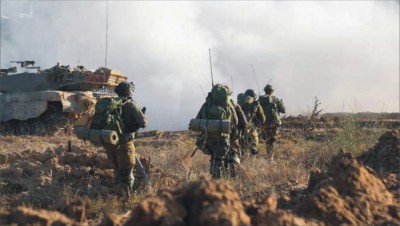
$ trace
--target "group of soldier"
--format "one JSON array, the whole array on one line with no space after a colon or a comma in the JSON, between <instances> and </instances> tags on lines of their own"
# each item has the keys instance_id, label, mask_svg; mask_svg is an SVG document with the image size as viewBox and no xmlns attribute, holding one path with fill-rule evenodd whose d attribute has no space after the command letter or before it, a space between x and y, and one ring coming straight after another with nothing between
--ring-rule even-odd
<instances>
[{"instance_id":1,"label":"group of soldier","mask_svg":"<svg viewBox=\"0 0 400 226\"><path fill-rule=\"evenodd\" d=\"M235 177L237 168L240 163L240 158L248 153L251 155L257 155L258 151L258 130L266 136L267 155L268 159L273 160L274 148L281 123L279 113L285 113L285 108L282 101L273 95L273 89L271 85L266 85L264 89L266 95L261 95L258 99L254 91L250 89L243 93L238 95L237 103L230 98L232 92L228 86L217 84L212 88L223 90L229 98L224 116L231 121L231 128L230 133L209 134L205 136L202 133L198 138L196 144L204 151L211 156L210 167L210 172L213 178L222 178L226 172L230 171L230 176ZM123 131L118 145L103 144L108 158L113 164L115 168L114 171L116 194L120 196L129 196L133 188L134 180L135 153L134 138L138 129L147 127L147 119L144 112L132 98L134 87L133 83L122 82L115 88L115 92L123 102L119 113L123 126ZM206 102L199 111L197 118L206 118L210 113L208 108L210 100L213 96L209 95Z\"/></svg>"},{"instance_id":2,"label":"group of soldier","mask_svg":"<svg viewBox=\"0 0 400 226\"><path fill-rule=\"evenodd\" d=\"M260 95L259 99L253 89L249 89L237 96L237 104L233 99L229 98L229 103L226 109L229 112L228 117L222 118L231 122L231 128L230 133L223 133L213 134L201 133L196 142L197 147L202 150L207 154L211 156L210 163L210 173L213 178L221 178L228 170L231 177L236 177L237 169L240 164L241 157L258 155L259 131L266 140L266 154L268 160L273 161L276 141L279 133L279 129L281 125L280 114L285 112L285 107L282 100L273 95L274 90L271 84L267 84L264 89L265 95ZM228 86L217 84L209 94L196 117L198 119L220 119L217 117L210 117L210 110L214 115L213 104L209 102L212 97L211 93L216 86L221 86L227 90L228 97L233 93Z\"/></svg>"}]
</instances>

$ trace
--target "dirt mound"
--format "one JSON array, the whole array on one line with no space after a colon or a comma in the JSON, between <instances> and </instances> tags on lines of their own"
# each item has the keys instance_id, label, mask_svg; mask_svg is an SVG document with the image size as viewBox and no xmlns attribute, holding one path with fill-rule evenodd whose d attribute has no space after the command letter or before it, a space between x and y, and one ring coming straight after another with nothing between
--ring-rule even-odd
<instances>
[{"instance_id":1,"label":"dirt mound","mask_svg":"<svg viewBox=\"0 0 400 226\"><path fill-rule=\"evenodd\" d=\"M224 225L241 226L250 225L250 218L246 213L238 195L231 186L219 181L215 182L205 178L201 178L200 180L186 185L175 191L169 191L167 190L161 191L155 196L150 197L139 203L139 205L132 210L132 214L125 225L161 225L165 226L172 225Z\"/></svg>"},{"instance_id":2,"label":"dirt mound","mask_svg":"<svg viewBox=\"0 0 400 226\"><path fill-rule=\"evenodd\" d=\"M400 174L400 134L399 130L393 130L385 133L380 137L377 144L372 148L362 155L357 158L357 159L373 169L377 172L381 174L391 173L395 173Z\"/></svg>"},{"instance_id":3,"label":"dirt mound","mask_svg":"<svg viewBox=\"0 0 400 226\"><path fill-rule=\"evenodd\" d=\"M309 220L296 215L285 210L277 209L278 203L277 197L275 195L271 195L263 198L259 198L255 200L251 200L244 203L246 212L251 218L252 225L259 226L265 226L269 225L276 226L282 225L291 226L298 226L307 225L311 226L322 225L324 224L315 220Z\"/></svg>"},{"instance_id":4,"label":"dirt mound","mask_svg":"<svg viewBox=\"0 0 400 226\"><path fill-rule=\"evenodd\" d=\"M21 206L14 209L10 211L4 211L0 212L0 221L2 225L12 225L16 224L21 225L68 225L70 226L87 225L85 214L85 204L80 200L76 200L72 201L61 200L58 205L58 211L51 211L42 209L36 210L26 207Z\"/></svg>"},{"instance_id":5,"label":"dirt mound","mask_svg":"<svg viewBox=\"0 0 400 226\"><path fill-rule=\"evenodd\" d=\"M333 158L326 173L315 173L310 182L309 188L312 192L303 202L298 205L296 212L303 216L318 219L332 225L340 225L344 224L351 225L400 225L399 215L397 213L398 207L393 196L385 186L381 179L377 177L373 171L369 170L362 165L349 153L342 153Z\"/></svg>"}]
</instances>

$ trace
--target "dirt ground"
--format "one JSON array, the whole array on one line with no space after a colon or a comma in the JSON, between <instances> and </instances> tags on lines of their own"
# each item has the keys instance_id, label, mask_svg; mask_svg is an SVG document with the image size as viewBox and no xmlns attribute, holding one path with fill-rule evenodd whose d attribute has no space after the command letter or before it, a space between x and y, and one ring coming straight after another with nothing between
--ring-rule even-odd
<instances>
[{"instance_id":1,"label":"dirt ground","mask_svg":"<svg viewBox=\"0 0 400 226\"><path fill-rule=\"evenodd\" d=\"M0 137L0 225L138 225L275 225L400 225L400 203L399 172L400 134L399 130L379 130L366 133L362 136L356 136L357 152L340 149L348 144L343 141L339 142L334 138L327 140L313 140L300 138L297 132L283 130L281 140L277 147L276 162L270 162L265 159L264 143L260 145L260 156L243 158L238 177L213 180L208 175L209 163L208 156L198 151L193 158L190 156L194 148L195 134L187 131L177 132L152 131L140 134L136 142L137 150L151 178L151 185L145 186L137 170L136 194L127 201L114 197L113 178L113 167L109 164L102 148L78 140L70 135L42 137L36 136L25 136L21 137L9 136ZM72 141L72 149L68 150L68 141Z\"/></svg>"}]
</instances>

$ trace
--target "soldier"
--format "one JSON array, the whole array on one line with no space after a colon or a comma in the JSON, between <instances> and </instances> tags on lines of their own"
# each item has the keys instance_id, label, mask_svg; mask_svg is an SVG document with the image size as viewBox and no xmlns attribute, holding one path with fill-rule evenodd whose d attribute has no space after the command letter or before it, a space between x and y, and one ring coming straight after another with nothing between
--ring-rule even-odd
<instances>
[{"instance_id":1,"label":"soldier","mask_svg":"<svg viewBox=\"0 0 400 226\"><path fill-rule=\"evenodd\" d=\"M280 113L285 113L285 107L282 100L278 99L277 97L272 94L274 90L270 84L267 84L264 89L265 95L260 96L259 101L265 113L266 117L266 121L264 127L266 138L266 144L267 158L273 161L274 153L274 147L278 137L279 133L279 129L281 125Z\"/></svg>"},{"instance_id":2,"label":"soldier","mask_svg":"<svg viewBox=\"0 0 400 226\"><path fill-rule=\"evenodd\" d=\"M241 106L245 115L249 125L246 132L246 138L244 139L245 147L243 148L249 148L252 155L258 154L258 142L259 144L258 136L257 127L259 127L263 124L265 120L265 116L262 108L259 103L256 99L257 95L255 93L253 89L247 89L243 96L243 102Z\"/></svg>"},{"instance_id":3,"label":"soldier","mask_svg":"<svg viewBox=\"0 0 400 226\"><path fill-rule=\"evenodd\" d=\"M237 117L235 111L230 103L230 96L232 92L229 87L221 84L215 84L208 95L204 104L203 104L196 117L197 119L220 120L230 120L232 125L237 125ZM197 145L204 146L206 148L200 148L201 150L205 149L206 153L207 154L211 155L210 166L210 172L213 178L217 179L222 177L224 173L224 162L228 153L230 149L230 133L218 133L214 134L206 133L201 135L201 139L197 140Z\"/></svg>"},{"instance_id":4,"label":"soldier","mask_svg":"<svg viewBox=\"0 0 400 226\"><path fill-rule=\"evenodd\" d=\"M239 93L237 96L237 103L241 106L245 103L244 96L244 94L243 93Z\"/></svg>"},{"instance_id":5,"label":"soldier","mask_svg":"<svg viewBox=\"0 0 400 226\"><path fill-rule=\"evenodd\" d=\"M240 140L239 142L240 137L243 133L242 131L246 130L247 126L248 123L244 113L240 106L231 99L231 103L230 103L235 111L238 119L236 125L233 125L230 136L230 150L227 158L230 168L230 176L232 177L236 177L238 164L239 166L240 164L240 153L241 155L240 146Z\"/></svg>"},{"instance_id":6,"label":"soldier","mask_svg":"<svg viewBox=\"0 0 400 226\"><path fill-rule=\"evenodd\" d=\"M147 120L143 112L137 104L133 101L132 96L134 89L134 83L120 82L114 91L118 96L124 100L120 114L123 126L123 132L120 136L120 141L118 145L107 144L103 144L104 147L109 160L113 163L115 169L114 170L116 190L116 194L119 196L129 196L134 184L134 174L133 172L135 164L135 147L133 142L135 133L141 128L145 128L147 125Z\"/></svg>"}]
</instances>

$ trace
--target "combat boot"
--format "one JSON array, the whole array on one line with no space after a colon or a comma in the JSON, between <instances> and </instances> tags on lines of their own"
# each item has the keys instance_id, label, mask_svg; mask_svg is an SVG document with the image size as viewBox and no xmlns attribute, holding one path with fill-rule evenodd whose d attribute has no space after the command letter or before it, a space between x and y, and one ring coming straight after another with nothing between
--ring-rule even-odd
<instances>
[{"instance_id":1,"label":"combat boot","mask_svg":"<svg viewBox=\"0 0 400 226\"><path fill-rule=\"evenodd\" d=\"M120 197L130 197L131 193L133 189L135 179L133 173L133 168L130 169L126 171L120 172L119 171L120 176L118 177L120 178L119 182L117 186L117 195Z\"/></svg>"},{"instance_id":2,"label":"combat boot","mask_svg":"<svg viewBox=\"0 0 400 226\"><path fill-rule=\"evenodd\" d=\"M229 167L230 167L229 171L230 169L230 176L231 178L235 178L237 175L237 168L239 167L240 163L240 159L238 155L234 154L230 156Z\"/></svg>"},{"instance_id":3,"label":"combat boot","mask_svg":"<svg viewBox=\"0 0 400 226\"><path fill-rule=\"evenodd\" d=\"M254 156L258 154L258 152L257 148L253 147L251 149L251 155Z\"/></svg>"},{"instance_id":4,"label":"combat boot","mask_svg":"<svg viewBox=\"0 0 400 226\"><path fill-rule=\"evenodd\" d=\"M232 178L236 178L237 174L237 172L238 164L233 162L232 161L229 165L230 177Z\"/></svg>"},{"instance_id":5,"label":"combat boot","mask_svg":"<svg viewBox=\"0 0 400 226\"><path fill-rule=\"evenodd\" d=\"M267 144L267 160L274 161L274 160L275 144L274 143L270 144Z\"/></svg>"},{"instance_id":6,"label":"combat boot","mask_svg":"<svg viewBox=\"0 0 400 226\"><path fill-rule=\"evenodd\" d=\"M210 175L213 175L214 165L215 163L214 160L213 156L210 160Z\"/></svg>"},{"instance_id":7,"label":"combat boot","mask_svg":"<svg viewBox=\"0 0 400 226\"><path fill-rule=\"evenodd\" d=\"M215 162L214 166L213 167L212 174L212 178L215 179L219 179L223 177L224 171L223 162Z\"/></svg>"}]
</instances>

